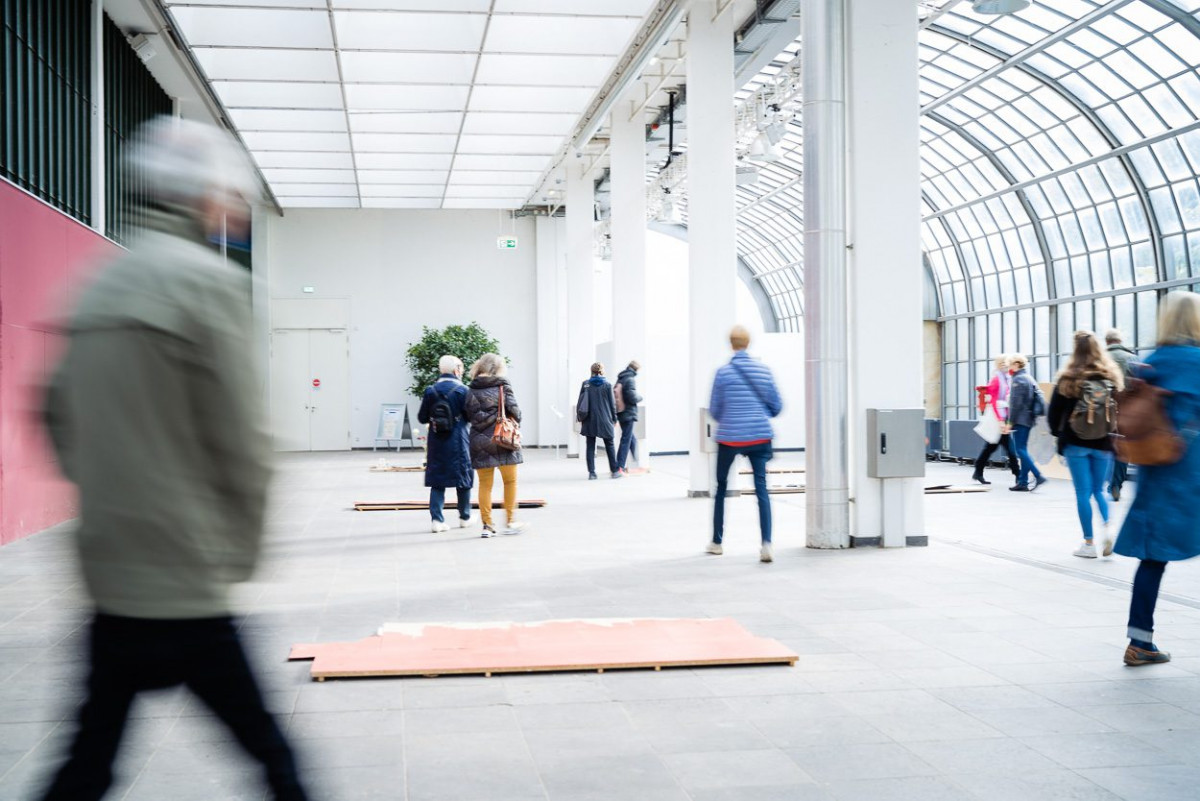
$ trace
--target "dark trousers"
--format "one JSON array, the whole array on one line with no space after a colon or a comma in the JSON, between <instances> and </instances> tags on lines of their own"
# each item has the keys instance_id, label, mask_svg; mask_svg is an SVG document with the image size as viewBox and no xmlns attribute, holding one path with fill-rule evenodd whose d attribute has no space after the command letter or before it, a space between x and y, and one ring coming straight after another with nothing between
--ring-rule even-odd
<instances>
[{"instance_id":1,"label":"dark trousers","mask_svg":"<svg viewBox=\"0 0 1200 801\"><path fill-rule=\"evenodd\" d=\"M603 438L610 473L617 473L618 466L613 437ZM597 437L589 436L586 439L586 462L589 475L595 472L595 449Z\"/></svg>"},{"instance_id":2,"label":"dark trousers","mask_svg":"<svg viewBox=\"0 0 1200 801\"><path fill-rule=\"evenodd\" d=\"M112 764L116 756L131 705L138 692L184 684L203 701L222 722L230 728L244 749L264 765L268 784L277 801L304 801L308 798L299 783L292 751L264 703L230 617L192 620L149 620L97 614L91 625L90 646L91 669L87 686L88 696L79 713L78 729L68 757L43 797L44 801L99 801L112 783Z\"/></svg>"},{"instance_id":3,"label":"dark trousers","mask_svg":"<svg viewBox=\"0 0 1200 801\"><path fill-rule=\"evenodd\" d=\"M637 440L634 431L637 420L628 420L626 421L620 421L621 433L617 459L618 468L623 470L627 469L627 462L630 455L637 459Z\"/></svg>"},{"instance_id":4,"label":"dark trousers","mask_svg":"<svg viewBox=\"0 0 1200 801\"><path fill-rule=\"evenodd\" d=\"M1167 562L1148 560L1142 560L1135 574L1132 591L1128 630L1128 638L1153 643L1153 616L1160 587Z\"/></svg>"},{"instance_id":5,"label":"dark trousers","mask_svg":"<svg viewBox=\"0 0 1200 801\"><path fill-rule=\"evenodd\" d=\"M1127 479L1129 465L1114 458L1112 472L1109 484L1109 489L1110 493L1116 492L1119 493Z\"/></svg>"},{"instance_id":6,"label":"dark trousers","mask_svg":"<svg viewBox=\"0 0 1200 801\"><path fill-rule=\"evenodd\" d=\"M999 447L1003 446L1006 450L1008 467L1015 477L1019 472L1019 464L1011 438L1009 434L1004 434L997 443L986 443L975 463L975 476L982 476L984 470L992 456Z\"/></svg>"},{"instance_id":7,"label":"dark trousers","mask_svg":"<svg viewBox=\"0 0 1200 801\"><path fill-rule=\"evenodd\" d=\"M436 522L444 522L444 511L445 487L430 487L430 511L432 520ZM463 520L469 520L471 508L470 496L471 488L456 488L457 498L457 509L459 517Z\"/></svg>"},{"instance_id":8,"label":"dark trousers","mask_svg":"<svg viewBox=\"0 0 1200 801\"><path fill-rule=\"evenodd\" d=\"M761 538L764 544L771 542L772 532L772 522L770 500L767 485L767 464L773 456L772 443L768 442L747 446L732 446L718 443L716 493L714 505L714 524L713 543L721 544L723 540L724 506L728 474L738 455L744 455L749 459L753 473L755 492L758 504Z\"/></svg>"}]
</instances>

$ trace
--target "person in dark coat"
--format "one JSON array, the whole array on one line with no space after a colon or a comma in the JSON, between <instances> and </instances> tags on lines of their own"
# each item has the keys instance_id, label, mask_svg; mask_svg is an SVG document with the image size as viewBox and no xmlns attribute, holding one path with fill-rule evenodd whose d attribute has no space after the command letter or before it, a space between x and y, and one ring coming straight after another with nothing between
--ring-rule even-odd
<instances>
[{"instance_id":1,"label":"person in dark coat","mask_svg":"<svg viewBox=\"0 0 1200 801\"><path fill-rule=\"evenodd\" d=\"M1181 291L1169 293L1160 311L1158 349L1146 359L1146 365L1134 368L1134 375L1170 392L1165 398L1166 413L1185 444L1182 458L1171 464L1139 467L1138 490L1115 545L1115 553L1140 560L1133 584L1128 630L1130 641L1124 656L1125 665L1134 666L1170 661L1170 654L1158 650L1153 641L1153 614L1166 563L1200 556L1200 515L1196 515L1196 498L1200 493L1200 445L1196 444L1200 426L1200 295Z\"/></svg>"},{"instance_id":2,"label":"person in dark coat","mask_svg":"<svg viewBox=\"0 0 1200 801\"><path fill-rule=\"evenodd\" d=\"M1138 361L1137 354L1123 343L1123 334L1119 329L1113 328L1107 331L1105 336L1108 356L1117 364L1126 382L1131 376L1133 367ZM1128 464L1114 458L1109 485L1110 496L1114 502L1119 502L1122 489L1128 474Z\"/></svg>"},{"instance_id":3,"label":"person in dark coat","mask_svg":"<svg viewBox=\"0 0 1200 801\"><path fill-rule=\"evenodd\" d=\"M460 528L466 528L470 519L470 494L474 481L469 445L469 430L465 410L468 390L461 380L463 373L463 362L455 356L445 355L439 361L440 376L434 384L426 389L417 416L420 423L428 425L425 486L430 488L430 509L433 533L448 531L443 514L446 487L454 487L457 492L457 506ZM449 421L434 419L432 426L431 419L440 417L435 411L448 411ZM444 426L448 421L452 427L444 431L434 431L439 423Z\"/></svg>"},{"instance_id":4,"label":"person in dark coat","mask_svg":"<svg viewBox=\"0 0 1200 801\"><path fill-rule=\"evenodd\" d=\"M1011 437L1020 463L1020 471L1015 485L1009 490L1021 492L1032 492L1048 481L1038 468L1028 450L1029 439L1038 417L1044 414L1044 409L1039 412L1038 405L1044 403L1039 388L1027 371L1028 360L1023 354L1011 354L1009 360L1012 377L1012 386L1009 398L1009 423L1012 429ZM1030 485L1031 477L1034 483Z\"/></svg>"},{"instance_id":5,"label":"person in dark coat","mask_svg":"<svg viewBox=\"0 0 1200 801\"><path fill-rule=\"evenodd\" d=\"M586 437L586 460L589 481L598 478L595 469L595 449L597 437L604 441L611 478L621 478L623 474L619 471L614 444L615 425L617 418L613 388L604 377L604 368L602 363L596 362L591 367L591 378L582 384L576 409L587 410L581 421L581 434Z\"/></svg>"},{"instance_id":6,"label":"person in dark coat","mask_svg":"<svg viewBox=\"0 0 1200 801\"><path fill-rule=\"evenodd\" d=\"M639 416L638 406L643 400L637 389L637 376L641 365L636 361L631 361L625 370L619 373L615 389L622 399L624 408L616 413L621 429L621 434L617 457L617 465L622 474L627 474L627 460L631 454L637 461L637 440L634 432Z\"/></svg>"},{"instance_id":7,"label":"person in dark coat","mask_svg":"<svg viewBox=\"0 0 1200 801\"><path fill-rule=\"evenodd\" d=\"M499 415L501 394L503 392L505 416L519 423L521 419L521 411L509 381L503 377L506 367L504 360L496 354L486 353L472 365L470 375L471 379L465 409L470 428L469 444L471 463L479 479L478 498L483 526L482 537L491 537L496 531L493 525L491 495L495 470L499 469L504 487L504 505L507 525L502 531L506 534L518 534L526 525L515 520L517 501L517 467L523 460L521 450L508 450L497 445L492 438Z\"/></svg>"}]
</instances>

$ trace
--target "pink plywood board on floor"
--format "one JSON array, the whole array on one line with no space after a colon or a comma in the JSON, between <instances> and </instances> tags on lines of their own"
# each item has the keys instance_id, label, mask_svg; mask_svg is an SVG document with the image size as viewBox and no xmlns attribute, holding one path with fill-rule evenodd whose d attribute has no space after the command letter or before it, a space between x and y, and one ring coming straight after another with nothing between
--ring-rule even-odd
<instances>
[{"instance_id":1,"label":"pink plywood board on floor","mask_svg":"<svg viewBox=\"0 0 1200 801\"><path fill-rule=\"evenodd\" d=\"M311 675L316 679L343 677L510 673L675 667L680 666L770 664L794 664L799 656L777 641L754 636L733 619L620 619L612 620L565 620L530 623L442 624L396 624L383 627L378 635L354 642L294 645L288 658L294 660L313 660Z\"/></svg>"}]
</instances>

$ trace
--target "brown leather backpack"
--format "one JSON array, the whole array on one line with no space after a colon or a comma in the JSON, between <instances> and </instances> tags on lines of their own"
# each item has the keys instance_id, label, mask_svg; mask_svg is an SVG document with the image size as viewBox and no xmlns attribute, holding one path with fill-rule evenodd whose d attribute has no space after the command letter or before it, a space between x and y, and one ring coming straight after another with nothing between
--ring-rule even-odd
<instances>
[{"instance_id":1,"label":"brown leather backpack","mask_svg":"<svg viewBox=\"0 0 1200 801\"><path fill-rule=\"evenodd\" d=\"M1113 436L1114 449L1119 460L1127 463L1146 466L1174 464L1183 457L1186 445L1167 414L1165 400L1170 392L1140 379L1130 379L1128 386L1116 397L1118 413L1116 432Z\"/></svg>"}]
</instances>

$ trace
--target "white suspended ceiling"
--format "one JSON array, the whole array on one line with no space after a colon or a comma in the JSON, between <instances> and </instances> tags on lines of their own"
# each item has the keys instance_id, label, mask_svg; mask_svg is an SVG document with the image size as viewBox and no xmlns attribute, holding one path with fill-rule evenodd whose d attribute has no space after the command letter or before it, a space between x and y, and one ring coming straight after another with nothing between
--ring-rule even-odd
<instances>
[{"instance_id":1,"label":"white suspended ceiling","mask_svg":"<svg viewBox=\"0 0 1200 801\"><path fill-rule=\"evenodd\" d=\"M516 208L523 205L653 6L652 0L163 0L177 28L248 147L281 206L322 208Z\"/></svg>"}]
</instances>

